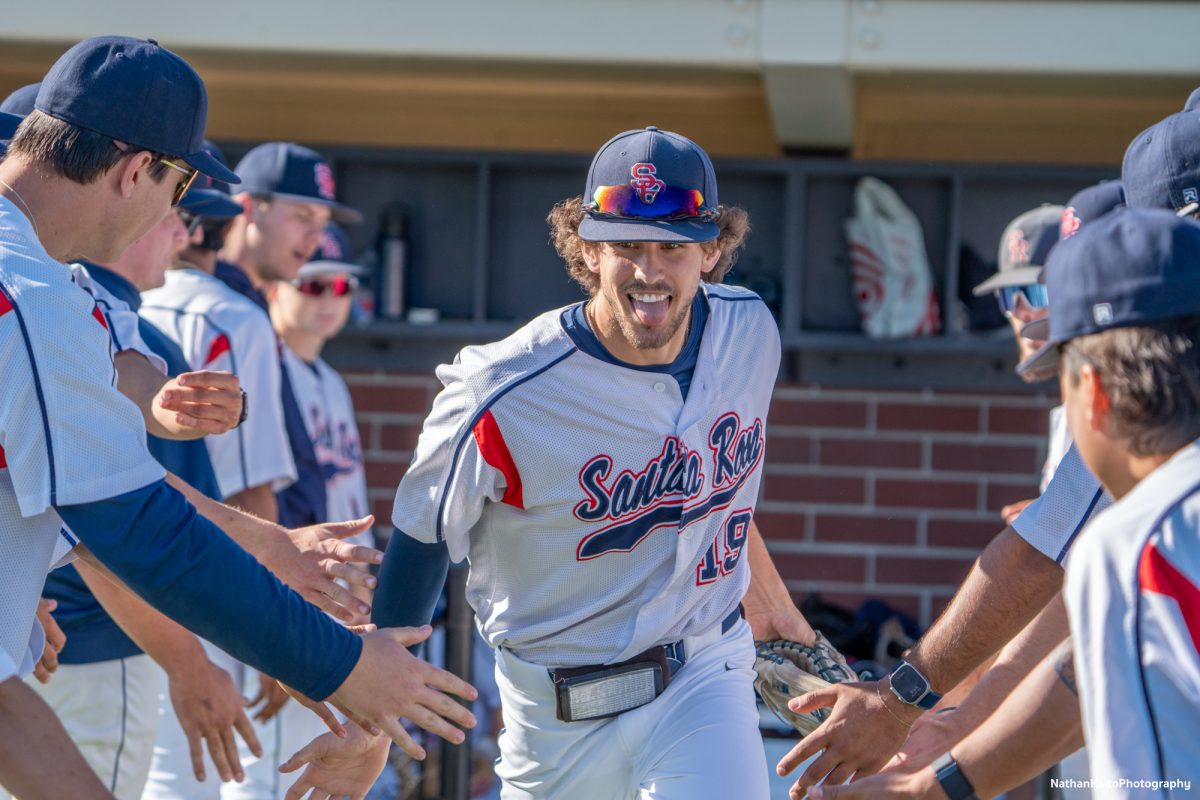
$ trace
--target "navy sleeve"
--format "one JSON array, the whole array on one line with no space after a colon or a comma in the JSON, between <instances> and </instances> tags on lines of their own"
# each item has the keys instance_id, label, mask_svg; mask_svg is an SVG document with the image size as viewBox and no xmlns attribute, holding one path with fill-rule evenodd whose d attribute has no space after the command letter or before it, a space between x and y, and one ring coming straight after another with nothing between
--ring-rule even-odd
<instances>
[{"instance_id":1,"label":"navy sleeve","mask_svg":"<svg viewBox=\"0 0 1200 800\"><path fill-rule=\"evenodd\" d=\"M107 567L155 608L250 666L275 677L312 698L324 699L341 685L356 664L363 646L360 639L288 588L212 523L200 516L179 492L160 480L144 488L98 502L56 508L66 523Z\"/></svg>"},{"instance_id":2,"label":"navy sleeve","mask_svg":"<svg viewBox=\"0 0 1200 800\"><path fill-rule=\"evenodd\" d=\"M373 596L372 621L381 628L409 626L418 627L429 623L432 617L446 579L450 560L446 542L428 543L420 542L398 529L394 529L381 566L378 585Z\"/></svg>"}]
</instances>

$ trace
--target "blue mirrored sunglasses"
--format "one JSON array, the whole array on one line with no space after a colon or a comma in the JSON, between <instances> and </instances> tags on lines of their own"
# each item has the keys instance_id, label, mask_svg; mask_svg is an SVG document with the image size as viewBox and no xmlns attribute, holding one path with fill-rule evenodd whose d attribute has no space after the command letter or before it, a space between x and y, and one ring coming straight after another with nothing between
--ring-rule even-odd
<instances>
[{"instance_id":1,"label":"blue mirrored sunglasses","mask_svg":"<svg viewBox=\"0 0 1200 800\"><path fill-rule=\"evenodd\" d=\"M995 295L1001 311L1007 314L1013 312L1016 308L1019 300L1023 301L1026 306L1031 309L1040 309L1048 306L1048 296L1045 284L1035 283L1026 285L1003 287L995 290Z\"/></svg>"}]
</instances>

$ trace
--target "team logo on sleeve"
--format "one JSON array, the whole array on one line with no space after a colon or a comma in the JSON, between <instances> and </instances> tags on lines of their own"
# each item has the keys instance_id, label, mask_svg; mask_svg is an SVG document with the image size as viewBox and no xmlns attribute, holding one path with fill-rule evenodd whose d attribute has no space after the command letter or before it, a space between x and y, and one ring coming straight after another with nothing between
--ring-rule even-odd
<instances>
[{"instance_id":1,"label":"team logo on sleeve","mask_svg":"<svg viewBox=\"0 0 1200 800\"><path fill-rule=\"evenodd\" d=\"M657 196L665 187L665 183L656 176L656 169L653 163L636 163L631 168L632 179L629 184L634 188L642 202L648 205L653 203Z\"/></svg>"}]
</instances>

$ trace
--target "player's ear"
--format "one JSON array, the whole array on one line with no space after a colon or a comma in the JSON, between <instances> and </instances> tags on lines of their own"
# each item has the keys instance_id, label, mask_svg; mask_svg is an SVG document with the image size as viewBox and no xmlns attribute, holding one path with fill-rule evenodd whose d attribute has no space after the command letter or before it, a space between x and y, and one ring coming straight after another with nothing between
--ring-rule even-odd
<instances>
[{"instance_id":1,"label":"player's ear","mask_svg":"<svg viewBox=\"0 0 1200 800\"><path fill-rule=\"evenodd\" d=\"M110 179L119 195L123 198L131 197L138 184L149 180L148 170L146 169L152 161L152 154L143 150L121 158L111 172Z\"/></svg>"},{"instance_id":2,"label":"player's ear","mask_svg":"<svg viewBox=\"0 0 1200 800\"><path fill-rule=\"evenodd\" d=\"M598 273L600 269L600 257L598 245L583 240L579 240L579 248L586 265L591 273Z\"/></svg>"},{"instance_id":3,"label":"player's ear","mask_svg":"<svg viewBox=\"0 0 1200 800\"><path fill-rule=\"evenodd\" d=\"M253 221L256 212L259 205L257 199L248 193L243 192L235 195L232 198L242 206L242 213L249 221Z\"/></svg>"},{"instance_id":4,"label":"player's ear","mask_svg":"<svg viewBox=\"0 0 1200 800\"><path fill-rule=\"evenodd\" d=\"M1111 406L1110 400L1100 374L1093 365L1084 363L1080 368L1080 390L1083 394L1084 405L1088 427L1093 430L1103 430L1107 423Z\"/></svg>"},{"instance_id":5,"label":"player's ear","mask_svg":"<svg viewBox=\"0 0 1200 800\"><path fill-rule=\"evenodd\" d=\"M701 274L707 274L713 270L719 261L723 252L717 245L715 241L702 243L703 260Z\"/></svg>"}]
</instances>

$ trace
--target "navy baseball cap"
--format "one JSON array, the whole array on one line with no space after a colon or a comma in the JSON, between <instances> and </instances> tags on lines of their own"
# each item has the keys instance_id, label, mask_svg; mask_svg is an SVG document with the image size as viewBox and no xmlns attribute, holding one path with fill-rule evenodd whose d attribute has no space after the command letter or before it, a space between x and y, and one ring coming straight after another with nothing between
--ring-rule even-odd
<instances>
[{"instance_id":1,"label":"navy baseball cap","mask_svg":"<svg viewBox=\"0 0 1200 800\"><path fill-rule=\"evenodd\" d=\"M1059 345L1074 338L1121 327L1133 327L1200 314L1200 223L1162 209L1123 209L1111 213L1089 225L1052 251L1044 272L1050 304L1046 342L1035 354L1018 366L1018 372L1040 371L1057 365Z\"/></svg>"},{"instance_id":2,"label":"navy baseball cap","mask_svg":"<svg viewBox=\"0 0 1200 800\"><path fill-rule=\"evenodd\" d=\"M10 140L23 119L23 117L18 115L4 112L0 112L0 140Z\"/></svg>"},{"instance_id":3,"label":"navy baseball cap","mask_svg":"<svg viewBox=\"0 0 1200 800\"><path fill-rule=\"evenodd\" d=\"M298 279L305 279L335 273L352 275L359 277L366 275L368 271L363 267L350 262L352 252L349 239L343 229L338 224L331 222L324 227L319 245L312 258L298 272Z\"/></svg>"},{"instance_id":4,"label":"navy baseball cap","mask_svg":"<svg viewBox=\"0 0 1200 800\"><path fill-rule=\"evenodd\" d=\"M1129 145L1124 156L1121 179L1125 189L1126 203L1130 208L1164 208L1179 211L1200 201L1200 114L1195 111L1183 111L1169 116L1139 134Z\"/></svg>"},{"instance_id":5,"label":"navy baseball cap","mask_svg":"<svg viewBox=\"0 0 1200 800\"><path fill-rule=\"evenodd\" d=\"M271 142L256 146L248 152L237 165L236 172L243 179L238 191L258 196L274 197L291 201L324 205L330 207L332 219L343 224L356 224L362 221L361 213L336 201L336 186L330 165L320 154L309 148L290 142Z\"/></svg>"},{"instance_id":6,"label":"navy baseball cap","mask_svg":"<svg viewBox=\"0 0 1200 800\"><path fill-rule=\"evenodd\" d=\"M124 143L181 159L199 172L235 184L239 178L202 148L208 107L205 85L193 68L180 57L153 41L120 36L101 36L80 41L59 58L42 81L34 105L42 113Z\"/></svg>"},{"instance_id":7,"label":"navy baseball cap","mask_svg":"<svg viewBox=\"0 0 1200 800\"><path fill-rule=\"evenodd\" d=\"M184 210L194 215L217 219L231 219L242 213L242 205L231 198L229 185L208 175L199 175L181 199L179 205ZM227 161L223 153L217 145L205 139L203 143L204 148L222 165L226 165Z\"/></svg>"},{"instance_id":8,"label":"navy baseball cap","mask_svg":"<svg viewBox=\"0 0 1200 800\"><path fill-rule=\"evenodd\" d=\"M36 82L22 87L14 91L0 103L0 111L24 117L34 110L36 97L42 83Z\"/></svg>"},{"instance_id":9,"label":"navy baseball cap","mask_svg":"<svg viewBox=\"0 0 1200 800\"><path fill-rule=\"evenodd\" d=\"M998 255L998 271L973 289L974 295L981 296L1002 288L1014 286L1025 286L1037 283L1043 266L1050 250L1057 242L1064 211L1064 206L1044 204L1038 208L1025 212L1011 221L1002 235Z\"/></svg>"},{"instance_id":10,"label":"navy baseball cap","mask_svg":"<svg viewBox=\"0 0 1200 800\"><path fill-rule=\"evenodd\" d=\"M1059 234L1060 241L1074 235L1083 225L1101 217L1117 208L1124 207L1125 203L1123 184L1118 180L1107 180L1079 191L1070 198L1063 213Z\"/></svg>"},{"instance_id":11,"label":"navy baseball cap","mask_svg":"<svg viewBox=\"0 0 1200 800\"><path fill-rule=\"evenodd\" d=\"M710 160L704 150L686 137L651 126L643 130L630 130L617 135L600 148L590 166L584 192L584 216L579 227L579 236L586 241L706 242L717 238L720 229L715 220L718 201L716 177Z\"/></svg>"}]
</instances>

